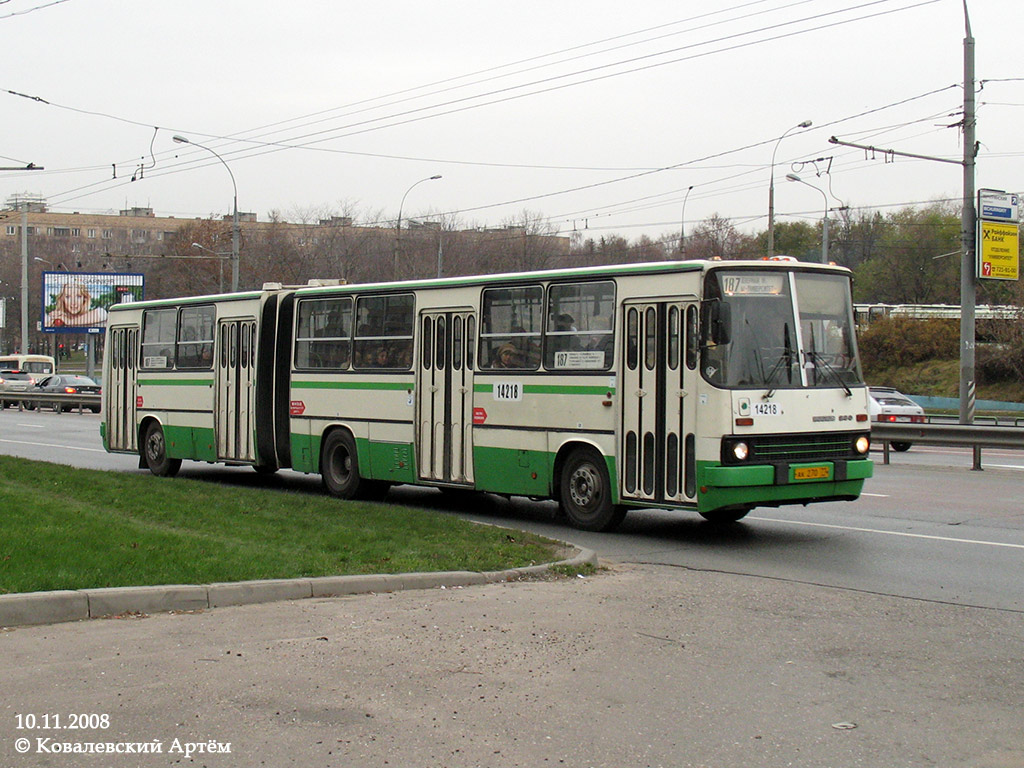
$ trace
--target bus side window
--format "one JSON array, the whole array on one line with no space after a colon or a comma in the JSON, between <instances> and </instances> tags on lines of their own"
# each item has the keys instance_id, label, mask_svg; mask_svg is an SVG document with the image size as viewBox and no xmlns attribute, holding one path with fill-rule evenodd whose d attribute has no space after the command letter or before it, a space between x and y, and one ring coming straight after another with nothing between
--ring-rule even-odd
<instances>
[{"instance_id":1,"label":"bus side window","mask_svg":"<svg viewBox=\"0 0 1024 768\"><path fill-rule=\"evenodd\" d=\"M479 367L489 369L535 370L539 367L543 308L543 290L540 285L509 288L484 289L483 306L479 339Z\"/></svg>"},{"instance_id":2,"label":"bus side window","mask_svg":"<svg viewBox=\"0 0 1024 768\"><path fill-rule=\"evenodd\" d=\"M146 310L143 315L143 329L141 349L142 369L159 370L165 370L174 368L174 350L176 342L177 318L178 313L175 308Z\"/></svg>"},{"instance_id":3,"label":"bus side window","mask_svg":"<svg viewBox=\"0 0 1024 768\"><path fill-rule=\"evenodd\" d=\"M547 312L548 320L544 340L544 366L550 370L605 370L611 367L614 338L615 283L610 281L551 284L548 291Z\"/></svg>"},{"instance_id":4,"label":"bus side window","mask_svg":"<svg viewBox=\"0 0 1024 768\"><path fill-rule=\"evenodd\" d=\"M360 296L356 302L356 320L355 353L356 367L366 369L407 370L412 366L413 334L415 323L415 302L413 294L404 293L373 296Z\"/></svg>"}]
</instances>

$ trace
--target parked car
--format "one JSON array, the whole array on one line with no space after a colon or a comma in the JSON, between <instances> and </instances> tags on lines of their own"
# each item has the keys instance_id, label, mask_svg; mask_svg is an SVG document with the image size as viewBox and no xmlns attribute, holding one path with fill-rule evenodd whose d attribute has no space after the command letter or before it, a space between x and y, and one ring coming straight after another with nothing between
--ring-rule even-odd
<instances>
[{"instance_id":1,"label":"parked car","mask_svg":"<svg viewBox=\"0 0 1024 768\"><path fill-rule=\"evenodd\" d=\"M35 382L31 374L21 371L4 370L0 372L0 393L7 394L30 391L34 388ZM5 408L9 405L15 405L15 401L9 401L5 399L0 404Z\"/></svg>"},{"instance_id":2,"label":"parked car","mask_svg":"<svg viewBox=\"0 0 1024 768\"><path fill-rule=\"evenodd\" d=\"M91 378L82 375L56 374L43 379L36 384L35 391L43 393L82 394L101 394L102 390L99 384ZM72 403L65 402L54 402L51 407L58 412L75 407ZM91 412L100 413L100 404L88 405Z\"/></svg>"},{"instance_id":3,"label":"parked car","mask_svg":"<svg viewBox=\"0 0 1024 768\"><path fill-rule=\"evenodd\" d=\"M922 423L926 421L924 410L921 406L893 388L883 387L869 387L869 413L872 421L884 423ZM912 443L903 441L891 441L891 446L894 450L902 452L910 449Z\"/></svg>"}]
</instances>

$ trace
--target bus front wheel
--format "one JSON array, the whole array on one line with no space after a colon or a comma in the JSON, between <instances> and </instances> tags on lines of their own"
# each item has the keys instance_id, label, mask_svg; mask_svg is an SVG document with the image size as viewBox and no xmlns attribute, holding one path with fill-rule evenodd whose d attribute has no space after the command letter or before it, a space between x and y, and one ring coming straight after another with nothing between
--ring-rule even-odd
<instances>
[{"instance_id":1,"label":"bus front wheel","mask_svg":"<svg viewBox=\"0 0 1024 768\"><path fill-rule=\"evenodd\" d=\"M571 453L563 466L560 483L560 507L574 527L590 531L611 531L621 523L626 513L625 508L613 504L611 489L607 468L603 459L595 450L588 448L577 448Z\"/></svg>"},{"instance_id":2,"label":"bus front wheel","mask_svg":"<svg viewBox=\"0 0 1024 768\"><path fill-rule=\"evenodd\" d=\"M181 467L182 459L173 459L167 456L165 439L160 423L153 422L147 427L143 441L143 451L147 467L155 475L163 477L174 477Z\"/></svg>"}]
</instances>

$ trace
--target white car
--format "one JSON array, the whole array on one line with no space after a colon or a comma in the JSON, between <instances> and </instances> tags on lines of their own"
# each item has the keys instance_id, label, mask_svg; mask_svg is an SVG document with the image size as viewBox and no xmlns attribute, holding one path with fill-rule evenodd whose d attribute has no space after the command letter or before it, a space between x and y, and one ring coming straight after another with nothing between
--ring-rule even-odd
<instances>
[{"instance_id":1,"label":"white car","mask_svg":"<svg viewBox=\"0 0 1024 768\"><path fill-rule=\"evenodd\" d=\"M924 408L893 388L884 387L869 387L869 412L872 422L889 423L926 423ZM900 452L909 450L911 443L902 441L892 441L891 445L893 449Z\"/></svg>"}]
</instances>

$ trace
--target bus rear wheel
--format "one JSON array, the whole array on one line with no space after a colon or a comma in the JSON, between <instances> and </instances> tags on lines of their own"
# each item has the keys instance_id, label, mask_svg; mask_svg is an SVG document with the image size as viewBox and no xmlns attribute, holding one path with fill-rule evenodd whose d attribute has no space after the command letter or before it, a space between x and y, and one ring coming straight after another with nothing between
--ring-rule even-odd
<instances>
[{"instance_id":1,"label":"bus rear wheel","mask_svg":"<svg viewBox=\"0 0 1024 768\"><path fill-rule=\"evenodd\" d=\"M161 426L153 421L147 428L143 440L143 455L147 466L154 475L165 477L174 477L178 472L182 463L181 459L173 459L167 456L165 439Z\"/></svg>"},{"instance_id":2,"label":"bus rear wheel","mask_svg":"<svg viewBox=\"0 0 1024 768\"><path fill-rule=\"evenodd\" d=\"M611 486L606 465L601 455L591 448L577 448L571 452L562 469L560 483L560 507L574 527L590 531L611 531L621 523L626 513L626 508L612 504Z\"/></svg>"},{"instance_id":3,"label":"bus rear wheel","mask_svg":"<svg viewBox=\"0 0 1024 768\"><path fill-rule=\"evenodd\" d=\"M323 485L331 495L345 499L359 499L379 500L385 497L390 486L387 482L371 480L360 476L357 450L355 440L349 432L342 430L337 430L330 433L324 442L321 455L321 473Z\"/></svg>"}]
</instances>

